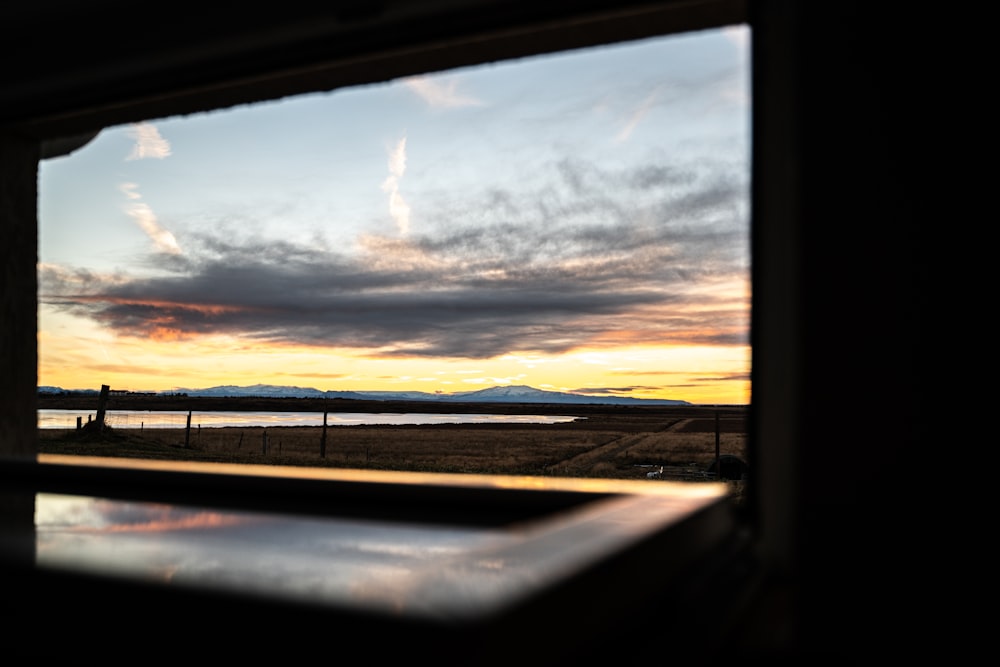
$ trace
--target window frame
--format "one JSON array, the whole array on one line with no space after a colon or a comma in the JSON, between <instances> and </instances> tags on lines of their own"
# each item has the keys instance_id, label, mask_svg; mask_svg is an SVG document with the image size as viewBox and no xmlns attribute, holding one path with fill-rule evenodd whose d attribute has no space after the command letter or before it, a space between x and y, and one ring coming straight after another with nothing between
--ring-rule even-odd
<instances>
[{"instance_id":1,"label":"window frame","mask_svg":"<svg viewBox=\"0 0 1000 667\"><path fill-rule=\"evenodd\" d=\"M927 521L941 494L925 488L927 462L921 432L929 398L924 370L929 262L924 261L922 219L928 188L927 139L943 130L940 123L918 123L927 93L940 83L921 65L939 50L929 44L947 10L941 16L886 2L427 0L377 3L374 15L359 11L374 4L288 0L266 14L221 14L217 20L186 0L155 11L156 23L120 31L115 13L144 18L121 0L96 0L77 6L43 1L0 5L0 466L33 458L36 427L35 164L61 137L83 137L101 126L288 95L312 76L344 83L366 71L373 78L448 67L449 47L460 51L469 64L546 47L599 42L605 30L663 33L745 22L752 27L752 397L749 506L741 529L749 532L756 562L731 561L714 572L730 583L740 571L766 580L759 588L694 585L695 599L670 591L629 636L687 639L670 646L670 658L711 662L705 651L731 637L736 619L747 642L736 658L926 658L927 642L913 640L934 614L913 584L928 538L937 537ZM37 660L42 648L75 657L80 645L94 646L91 631L107 618L95 613L91 600L115 598L129 610L113 620L139 638L163 639L142 624L150 610L149 590L34 578L37 573L0 566L0 580L11 608L25 611L6 620L8 646L37 633L37 618L52 619L51 593L67 621L57 639L42 646L24 639L22 656ZM0 523L16 529L31 510L23 496L0 486ZM883 418L847 433L829 411L849 402L851 411L875 407ZM249 619L257 640L273 606L241 605L220 611ZM317 629L315 648L329 650L330 625ZM193 619L204 599L185 600L183 620ZM359 629L356 617L336 618L338 631ZM588 651L586 658L617 660L633 655ZM410 638L392 634L393 648L411 649ZM758 597L742 614L732 607L748 595ZM242 655L263 656L258 642L245 646ZM308 5L320 13L298 22ZM551 622L552 613L535 618L539 626ZM183 658L188 644L177 642L176 655Z\"/></svg>"},{"instance_id":2,"label":"window frame","mask_svg":"<svg viewBox=\"0 0 1000 667\"><path fill-rule=\"evenodd\" d=\"M263 49L237 65L237 56L218 58L210 75L213 81L198 80L199 74L185 62L168 62L162 70L162 94L134 86L135 97L117 100L113 94L90 98L74 82L52 87L2 119L14 132L5 140L23 149L25 162L68 152L85 143L104 126L236 105L359 83L366 83L448 67L638 38L741 23L751 23L746 3L727 0L689 3L626 3L591 3L570 20L558 12L547 15L526 10L528 3L517 3L522 13L504 22L491 14L491 19L504 27L490 36L476 29L486 25L466 17L454 21L455 32L427 30L434 38L422 44L409 43L386 55L387 43L375 41L372 52L359 45L364 31L358 31L354 54L341 53L333 62L318 66L309 65L307 52L285 58L281 71L269 70L261 76L256 68L266 66L272 56ZM750 505L731 530L740 546L730 542L721 550L729 556L746 553L746 534L759 534L760 514L759 496L750 493ZM752 473L766 478L769 472L760 466L758 458L761 428L775 428L775 424L755 409L761 395L755 374L749 445ZM759 275L754 273L754 368L764 349L756 347L769 338L780 346L788 340L778 332L779 324L767 326L756 309ZM21 400L16 413L22 435L29 432L25 420L30 415L32 433L36 422L33 403ZM24 452L14 449L14 462L3 470L9 479L29 480L32 475L21 469ZM763 231L754 229L753 256L774 254L762 245L766 240ZM758 75L754 69L754 137L759 135ZM758 178L760 159L755 152L752 178L755 196L761 190ZM782 393L793 388L772 377L767 386ZM770 276L766 288L775 294L783 290ZM107 479L91 479L97 486L118 484ZM784 434L773 451L780 452L789 435ZM752 205L754 224L758 223L757 204ZM123 479L124 488L135 483L136 479ZM769 469L783 475L783 465ZM771 179L763 187L775 187L776 179Z\"/></svg>"}]
</instances>

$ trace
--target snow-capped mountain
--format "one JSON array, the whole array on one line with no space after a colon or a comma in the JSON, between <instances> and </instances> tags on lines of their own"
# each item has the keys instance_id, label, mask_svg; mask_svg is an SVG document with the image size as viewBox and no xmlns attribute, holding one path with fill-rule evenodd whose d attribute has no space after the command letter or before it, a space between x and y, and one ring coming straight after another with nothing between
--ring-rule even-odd
<instances>
[{"instance_id":1,"label":"snow-capped mountain","mask_svg":"<svg viewBox=\"0 0 1000 667\"><path fill-rule=\"evenodd\" d=\"M472 402L564 403L647 404L674 405L685 405L689 403L679 400L655 399L640 399L628 397L589 395L541 390L526 385L516 385L512 386L500 386L474 391L454 393L448 396L445 400L467 401Z\"/></svg>"},{"instance_id":2,"label":"snow-capped mountain","mask_svg":"<svg viewBox=\"0 0 1000 667\"><path fill-rule=\"evenodd\" d=\"M421 400L441 402L484 402L642 405L691 405L687 401L663 399L644 399L628 397L581 394L541 390L526 385L498 386L485 389L447 394L412 391L325 391L304 387L257 384L248 386L225 385L199 389L181 388L157 393L164 394L210 397L270 397L293 398L336 398L366 400ZM38 388L40 393L63 393L62 388L46 386ZM84 391L90 394L93 390L71 390L77 393Z\"/></svg>"}]
</instances>

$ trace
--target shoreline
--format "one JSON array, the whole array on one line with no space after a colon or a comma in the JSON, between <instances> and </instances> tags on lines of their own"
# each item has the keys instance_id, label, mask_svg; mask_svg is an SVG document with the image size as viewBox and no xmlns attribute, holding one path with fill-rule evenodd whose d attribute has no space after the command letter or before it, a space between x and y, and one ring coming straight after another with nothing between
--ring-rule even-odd
<instances>
[{"instance_id":1,"label":"shoreline","mask_svg":"<svg viewBox=\"0 0 1000 667\"><path fill-rule=\"evenodd\" d=\"M194 411L211 412L220 411L348 413L414 413L437 414L447 413L526 414L552 413L575 416L604 415L647 415L651 414L702 417L708 412L733 416L747 414L749 405L626 405L595 403L489 402L435 401L386 401L332 398L234 397L197 397L175 396L117 395L109 397L105 410ZM39 394L36 409L56 409L97 411L99 399L94 396Z\"/></svg>"}]
</instances>

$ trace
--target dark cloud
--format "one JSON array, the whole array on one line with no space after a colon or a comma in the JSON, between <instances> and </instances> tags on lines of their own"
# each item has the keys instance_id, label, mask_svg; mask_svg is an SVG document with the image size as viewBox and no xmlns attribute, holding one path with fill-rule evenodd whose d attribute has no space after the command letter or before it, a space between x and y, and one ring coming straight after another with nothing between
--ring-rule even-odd
<instances>
[{"instance_id":1,"label":"dark cloud","mask_svg":"<svg viewBox=\"0 0 1000 667\"><path fill-rule=\"evenodd\" d=\"M694 378L694 382L703 382L710 383L722 381L730 382L731 381L750 381L751 377L750 373L740 373L736 374L730 374L718 376L698 378Z\"/></svg>"},{"instance_id":2,"label":"dark cloud","mask_svg":"<svg viewBox=\"0 0 1000 667\"><path fill-rule=\"evenodd\" d=\"M569 390L572 393L580 393L590 395L629 395L636 391L642 391L646 390L657 391L662 389L662 387L656 386L650 386L632 385L634 386L616 387L586 387Z\"/></svg>"},{"instance_id":3,"label":"dark cloud","mask_svg":"<svg viewBox=\"0 0 1000 667\"><path fill-rule=\"evenodd\" d=\"M746 187L725 168L687 169L654 165L616 172L565 159L553 168L557 177L527 196L494 189L482 199L490 206L467 207L482 212L472 227L450 217L423 225L426 232L408 239L369 237L361 244L367 251L349 256L318 244L308 246L283 240L202 234L179 238L186 255L151 257L148 276L100 276L81 270L39 269L41 302L96 320L122 335L177 338L222 332L261 342L373 348L383 355L486 358L513 351L559 352L606 338L610 332L631 331L629 341L653 343L745 344L749 337L746 304L714 303L698 287L706 283L748 279L748 225L738 211L745 209Z\"/></svg>"}]
</instances>

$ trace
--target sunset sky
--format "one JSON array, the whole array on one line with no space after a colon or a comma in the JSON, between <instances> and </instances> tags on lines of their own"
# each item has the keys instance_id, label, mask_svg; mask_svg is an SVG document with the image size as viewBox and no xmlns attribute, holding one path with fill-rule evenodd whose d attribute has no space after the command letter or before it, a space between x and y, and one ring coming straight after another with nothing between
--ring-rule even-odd
<instances>
[{"instance_id":1,"label":"sunset sky","mask_svg":"<svg viewBox=\"0 0 1000 667\"><path fill-rule=\"evenodd\" d=\"M39 385L148 391L264 383L334 390L411 390L448 393L515 384L550 390L709 403L750 402L749 30L735 27L469 68L208 113L108 128L78 152L41 162L39 173Z\"/></svg>"}]
</instances>

